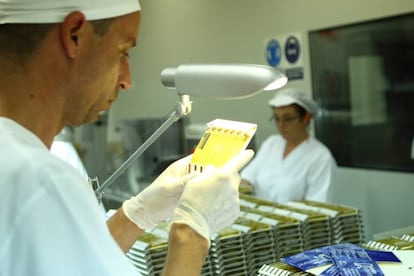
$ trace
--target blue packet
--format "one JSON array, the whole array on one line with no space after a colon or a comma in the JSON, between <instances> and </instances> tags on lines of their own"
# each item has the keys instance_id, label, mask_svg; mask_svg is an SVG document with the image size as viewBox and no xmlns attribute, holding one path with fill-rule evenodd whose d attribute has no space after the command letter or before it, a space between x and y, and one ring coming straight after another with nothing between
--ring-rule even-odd
<instances>
[{"instance_id":1,"label":"blue packet","mask_svg":"<svg viewBox=\"0 0 414 276\"><path fill-rule=\"evenodd\" d=\"M358 271L353 271L354 274L346 274L346 272L342 274L341 274L340 270L335 262L335 260L333 260L334 264L319 274L321 276L333 276L352 275L383 275L382 272L378 274L378 271L374 269L376 274L364 274L357 270ZM373 260L376 259L376 261L402 262L391 252L379 251L375 251L367 250L367 252ZM355 263L351 265L354 267Z\"/></svg>"},{"instance_id":2,"label":"blue packet","mask_svg":"<svg viewBox=\"0 0 414 276\"><path fill-rule=\"evenodd\" d=\"M376 275L380 276L384 275L377 263L369 255L366 250L357 246L350 244L344 244L338 247L333 246L328 249L333 262L333 267L336 267L337 273L342 276L353 276L357 275L362 276L369 276Z\"/></svg>"},{"instance_id":3,"label":"blue packet","mask_svg":"<svg viewBox=\"0 0 414 276\"><path fill-rule=\"evenodd\" d=\"M358 246L351 244L344 243L346 244L341 244L337 246L331 246L327 248L328 250L328 254L333 258L338 258L359 259L370 259L370 258L366 251L362 248Z\"/></svg>"},{"instance_id":4,"label":"blue packet","mask_svg":"<svg viewBox=\"0 0 414 276\"><path fill-rule=\"evenodd\" d=\"M402 262L398 258L393 252L385 251L367 250L366 251L368 255L369 255L371 259L377 262Z\"/></svg>"},{"instance_id":5,"label":"blue packet","mask_svg":"<svg viewBox=\"0 0 414 276\"><path fill-rule=\"evenodd\" d=\"M379 276L383 276L384 274L376 263L376 262L370 259L354 259L343 257L338 257L333 259L335 267L339 270L339 275L344 276L374 276L372 275Z\"/></svg>"},{"instance_id":6,"label":"blue packet","mask_svg":"<svg viewBox=\"0 0 414 276\"><path fill-rule=\"evenodd\" d=\"M334 265L331 266L320 273L319 276L341 276L339 271L337 267Z\"/></svg>"},{"instance_id":7,"label":"blue packet","mask_svg":"<svg viewBox=\"0 0 414 276\"><path fill-rule=\"evenodd\" d=\"M321 276L352 275L346 273L356 273L353 275L383 275L379 267L376 262L401 262L392 252L371 250L365 249L350 243L342 243L323 247L310 250L290 256L281 258L282 261L292 266L305 271L317 267L329 264L334 264L322 272Z\"/></svg>"},{"instance_id":8,"label":"blue packet","mask_svg":"<svg viewBox=\"0 0 414 276\"><path fill-rule=\"evenodd\" d=\"M331 248L335 248L339 249L344 248L361 248L355 245L347 243L342 243L344 244L339 244L322 247L305 251L301 253L287 257L281 258L282 261L290 265L298 268L303 270L307 270L316 267L321 266L332 263L332 257L330 251Z\"/></svg>"},{"instance_id":9,"label":"blue packet","mask_svg":"<svg viewBox=\"0 0 414 276\"><path fill-rule=\"evenodd\" d=\"M290 265L303 270L307 270L316 267L332 263L331 257L327 253L326 247L319 248L310 250L290 256L281 258L282 261Z\"/></svg>"}]
</instances>

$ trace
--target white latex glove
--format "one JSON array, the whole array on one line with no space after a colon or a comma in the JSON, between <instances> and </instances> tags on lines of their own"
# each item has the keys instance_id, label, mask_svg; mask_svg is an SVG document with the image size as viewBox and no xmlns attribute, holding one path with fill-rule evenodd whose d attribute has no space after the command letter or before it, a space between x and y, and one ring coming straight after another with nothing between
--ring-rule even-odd
<instances>
[{"instance_id":1,"label":"white latex glove","mask_svg":"<svg viewBox=\"0 0 414 276\"><path fill-rule=\"evenodd\" d=\"M190 155L173 163L158 176L152 184L151 184L135 197L132 197L124 202L122 206L125 215L141 229L151 229L164 220L170 217L176 207L184 187L184 184L196 174L186 174L188 168L191 156Z\"/></svg>"},{"instance_id":2,"label":"white latex glove","mask_svg":"<svg viewBox=\"0 0 414 276\"><path fill-rule=\"evenodd\" d=\"M238 192L240 180L239 170L253 157L254 153L252 150L245 150L233 158L221 168L207 167L202 173L188 181L181 196L179 203L172 216L171 223L180 223L189 225L194 230L210 242L210 236L218 231L234 222L239 215L240 206L239 205L239 196Z\"/></svg>"}]
</instances>

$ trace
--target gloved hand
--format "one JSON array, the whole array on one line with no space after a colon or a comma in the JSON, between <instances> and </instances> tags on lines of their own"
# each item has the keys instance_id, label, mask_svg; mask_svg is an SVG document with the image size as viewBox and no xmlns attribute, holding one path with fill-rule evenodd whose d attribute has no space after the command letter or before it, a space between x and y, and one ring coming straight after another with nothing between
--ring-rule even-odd
<instances>
[{"instance_id":1,"label":"gloved hand","mask_svg":"<svg viewBox=\"0 0 414 276\"><path fill-rule=\"evenodd\" d=\"M156 178L154 182L147 187L140 193L136 196L125 201L122 206L125 215L140 228L144 230L153 228L160 222L170 217L177 205L186 181L195 176L195 174L187 174L187 170L190 162L191 155L190 155L173 163Z\"/></svg>"},{"instance_id":2,"label":"gloved hand","mask_svg":"<svg viewBox=\"0 0 414 276\"><path fill-rule=\"evenodd\" d=\"M238 191L240 180L239 170L253 157L254 153L252 150L245 150L231 159L222 168L215 168L211 166L206 167L203 172L190 180L186 184L178 205L172 216L171 223L180 223L189 225L194 230L210 242L210 236L218 231L234 222L239 214L239 196Z\"/></svg>"}]
</instances>

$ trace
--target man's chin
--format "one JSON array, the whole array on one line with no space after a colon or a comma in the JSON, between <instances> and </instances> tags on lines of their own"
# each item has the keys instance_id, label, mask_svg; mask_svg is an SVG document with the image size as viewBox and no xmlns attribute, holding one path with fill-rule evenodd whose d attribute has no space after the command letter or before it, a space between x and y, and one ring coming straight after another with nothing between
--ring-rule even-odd
<instances>
[{"instance_id":1,"label":"man's chin","mask_svg":"<svg viewBox=\"0 0 414 276\"><path fill-rule=\"evenodd\" d=\"M89 118L84 122L87 123L96 123L100 121L100 119L99 115L97 115L91 118Z\"/></svg>"},{"instance_id":2,"label":"man's chin","mask_svg":"<svg viewBox=\"0 0 414 276\"><path fill-rule=\"evenodd\" d=\"M108 112L108 110L103 110L101 111L90 118L90 120L87 120L86 124L87 123L98 123L102 121L104 119Z\"/></svg>"}]
</instances>

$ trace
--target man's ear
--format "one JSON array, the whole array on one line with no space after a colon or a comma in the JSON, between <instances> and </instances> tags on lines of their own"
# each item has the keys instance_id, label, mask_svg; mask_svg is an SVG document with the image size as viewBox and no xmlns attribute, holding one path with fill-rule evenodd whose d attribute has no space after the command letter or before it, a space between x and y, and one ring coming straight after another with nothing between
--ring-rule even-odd
<instances>
[{"instance_id":1,"label":"man's ear","mask_svg":"<svg viewBox=\"0 0 414 276\"><path fill-rule=\"evenodd\" d=\"M80 41L80 37L85 29L87 23L85 15L79 11L75 11L66 16L63 22L61 23L60 32L62 44L67 54L70 58L74 58L78 55Z\"/></svg>"}]
</instances>

